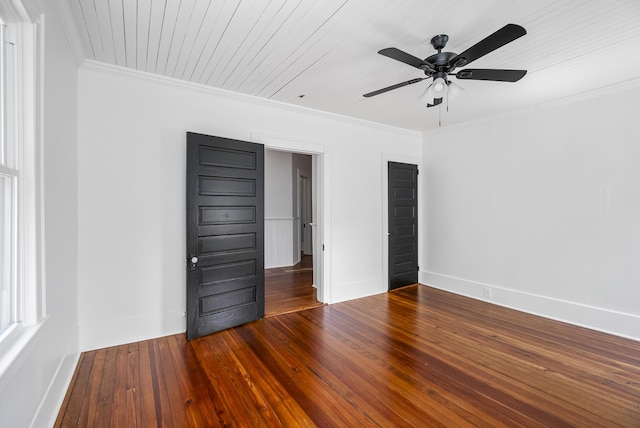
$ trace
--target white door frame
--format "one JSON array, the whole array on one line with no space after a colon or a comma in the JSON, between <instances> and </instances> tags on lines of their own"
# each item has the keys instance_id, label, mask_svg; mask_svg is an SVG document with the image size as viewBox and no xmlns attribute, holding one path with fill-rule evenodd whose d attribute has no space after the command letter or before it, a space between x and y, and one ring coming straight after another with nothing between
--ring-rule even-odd
<instances>
[{"instance_id":1,"label":"white door frame","mask_svg":"<svg viewBox=\"0 0 640 428\"><path fill-rule=\"evenodd\" d=\"M312 231L313 253L313 279L314 285L317 289L317 300L323 303L331 303L331 293L330 212L330 177L329 156L325 151L325 144L296 140L292 138L260 133L251 133L251 141L265 145L265 149L312 155L312 184L313 226Z\"/></svg>"}]
</instances>

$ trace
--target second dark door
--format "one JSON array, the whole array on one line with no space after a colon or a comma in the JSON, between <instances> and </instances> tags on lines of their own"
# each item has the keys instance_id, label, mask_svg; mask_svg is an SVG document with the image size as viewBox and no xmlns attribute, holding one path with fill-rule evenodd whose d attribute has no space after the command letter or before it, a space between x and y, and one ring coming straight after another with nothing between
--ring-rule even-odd
<instances>
[{"instance_id":1,"label":"second dark door","mask_svg":"<svg viewBox=\"0 0 640 428\"><path fill-rule=\"evenodd\" d=\"M417 181L418 171L416 165L392 162L388 163L388 203L389 257L389 290L416 283L418 282L418 212Z\"/></svg>"}]
</instances>

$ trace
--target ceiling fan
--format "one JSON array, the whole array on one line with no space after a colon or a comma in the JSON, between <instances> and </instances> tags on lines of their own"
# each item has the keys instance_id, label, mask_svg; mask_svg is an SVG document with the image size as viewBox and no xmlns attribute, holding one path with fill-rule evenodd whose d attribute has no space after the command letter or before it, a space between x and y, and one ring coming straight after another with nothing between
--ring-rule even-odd
<instances>
[{"instance_id":1,"label":"ceiling fan","mask_svg":"<svg viewBox=\"0 0 640 428\"><path fill-rule=\"evenodd\" d=\"M523 27L515 24L508 24L458 55L452 52L441 52L450 37L443 34L435 36L431 39L431 44L438 52L423 60L394 47L382 49L378 53L422 70L427 77L416 78L374 91L363 95L365 97L370 97L427 79L433 78L433 82L429 86L421 98L427 99L427 107L431 107L441 104L445 95L453 96L462 89L447 78L454 75L457 79L468 80L482 80L508 82L517 82L528 72L525 70L491 69L475 69L467 68L454 73L454 69L463 67L483 56L525 35L526 31Z\"/></svg>"}]
</instances>

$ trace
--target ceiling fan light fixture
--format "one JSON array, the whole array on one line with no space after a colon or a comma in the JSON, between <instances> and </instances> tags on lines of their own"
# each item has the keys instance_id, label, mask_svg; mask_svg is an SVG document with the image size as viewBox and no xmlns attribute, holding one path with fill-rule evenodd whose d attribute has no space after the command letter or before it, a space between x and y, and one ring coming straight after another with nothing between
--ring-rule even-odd
<instances>
[{"instance_id":1,"label":"ceiling fan light fixture","mask_svg":"<svg viewBox=\"0 0 640 428\"><path fill-rule=\"evenodd\" d=\"M466 89L457 84L453 82L448 82L448 89L447 91L448 99L451 100L458 96L461 92L465 90Z\"/></svg>"},{"instance_id":2,"label":"ceiling fan light fixture","mask_svg":"<svg viewBox=\"0 0 640 428\"><path fill-rule=\"evenodd\" d=\"M447 83L444 78L439 77L439 78L434 79L434 81L432 85L433 91L438 95L442 95L446 93L447 89Z\"/></svg>"},{"instance_id":3,"label":"ceiling fan light fixture","mask_svg":"<svg viewBox=\"0 0 640 428\"><path fill-rule=\"evenodd\" d=\"M436 78L427 88L419 98L426 104L434 104L435 98L442 98L446 96L448 89L447 84L449 83L443 78Z\"/></svg>"}]
</instances>

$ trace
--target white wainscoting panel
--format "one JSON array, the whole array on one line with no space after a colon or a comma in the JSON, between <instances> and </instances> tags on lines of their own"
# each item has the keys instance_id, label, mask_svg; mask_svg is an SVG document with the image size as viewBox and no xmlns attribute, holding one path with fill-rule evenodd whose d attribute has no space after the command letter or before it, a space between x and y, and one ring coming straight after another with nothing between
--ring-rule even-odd
<instances>
[{"instance_id":1,"label":"white wainscoting panel","mask_svg":"<svg viewBox=\"0 0 640 428\"><path fill-rule=\"evenodd\" d=\"M265 218L265 269L286 266L291 266L296 263L293 259L294 249L294 236L295 218Z\"/></svg>"}]
</instances>

